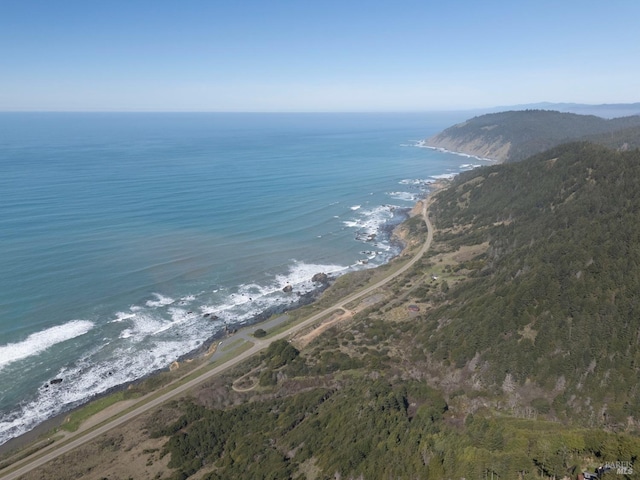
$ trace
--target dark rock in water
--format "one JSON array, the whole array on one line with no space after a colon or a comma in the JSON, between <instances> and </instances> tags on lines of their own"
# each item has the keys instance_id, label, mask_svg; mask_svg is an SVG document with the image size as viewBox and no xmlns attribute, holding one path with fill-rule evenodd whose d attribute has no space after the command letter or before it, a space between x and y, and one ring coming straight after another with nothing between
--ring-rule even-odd
<instances>
[{"instance_id":1,"label":"dark rock in water","mask_svg":"<svg viewBox=\"0 0 640 480\"><path fill-rule=\"evenodd\" d=\"M325 284L328 283L328 275L325 273L316 273L312 278L312 282L321 283Z\"/></svg>"},{"instance_id":2,"label":"dark rock in water","mask_svg":"<svg viewBox=\"0 0 640 480\"><path fill-rule=\"evenodd\" d=\"M283 292L287 293L291 293L293 291L293 287L291 285L287 285L283 288Z\"/></svg>"},{"instance_id":3,"label":"dark rock in water","mask_svg":"<svg viewBox=\"0 0 640 480\"><path fill-rule=\"evenodd\" d=\"M205 318L208 318L210 315L210 313L206 313L202 316Z\"/></svg>"},{"instance_id":4,"label":"dark rock in water","mask_svg":"<svg viewBox=\"0 0 640 480\"><path fill-rule=\"evenodd\" d=\"M54 378L56 379L52 379L50 382L51 385L59 384L63 382L63 379L61 378Z\"/></svg>"}]
</instances>

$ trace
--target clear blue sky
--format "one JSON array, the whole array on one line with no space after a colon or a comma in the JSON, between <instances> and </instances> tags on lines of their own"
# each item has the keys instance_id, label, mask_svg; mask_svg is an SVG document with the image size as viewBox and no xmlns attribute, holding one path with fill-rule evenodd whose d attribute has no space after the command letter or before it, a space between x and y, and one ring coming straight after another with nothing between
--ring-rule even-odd
<instances>
[{"instance_id":1,"label":"clear blue sky","mask_svg":"<svg viewBox=\"0 0 640 480\"><path fill-rule=\"evenodd\" d=\"M0 4L0 110L215 111L416 111L471 108L539 102L626 103L640 101L640 1L634 0L513 0L423 1L299 0L213 0L207 1L121 0L6 0Z\"/></svg>"}]
</instances>

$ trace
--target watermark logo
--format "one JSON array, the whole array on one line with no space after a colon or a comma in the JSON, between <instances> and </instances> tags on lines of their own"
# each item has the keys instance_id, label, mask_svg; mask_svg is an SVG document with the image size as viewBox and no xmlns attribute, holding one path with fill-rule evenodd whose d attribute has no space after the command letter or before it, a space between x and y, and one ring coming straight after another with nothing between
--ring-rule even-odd
<instances>
[{"instance_id":1,"label":"watermark logo","mask_svg":"<svg viewBox=\"0 0 640 480\"><path fill-rule=\"evenodd\" d=\"M634 474L633 462L629 461L618 461L614 462L609 462L595 469L595 474L584 470L582 477L586 480L596 480L600 479L603 474L608 473L612 473L629 476Z\"/></svg>"},{"instance_id":2,"label":"watermark logo","mask_svg":"<svg viewBox=\"0 0 640 480\"><path fill-rule=\"evenodd\" d=\"M625 475L632 475L634 472L633 466L633 462L627 461L618 461L606 463L603 467L603 471L614 471L618 474Z\"/></svg>"}]
</instances>

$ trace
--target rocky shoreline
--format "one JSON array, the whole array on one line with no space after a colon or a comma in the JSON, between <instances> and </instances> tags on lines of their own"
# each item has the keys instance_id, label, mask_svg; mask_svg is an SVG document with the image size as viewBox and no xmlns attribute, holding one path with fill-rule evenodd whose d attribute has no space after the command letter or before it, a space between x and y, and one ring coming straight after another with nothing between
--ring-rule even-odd
<instances>
[{"instance_id":1,"label":"rocky shoreline","mask_svg":"<svg viewBox=\"0 0 640 480\"><path fill-rule=\"evenodd\" d=\"M452 137L438 135L423 142L423 146L444 151L451 153L467 155L482 160L503 163L507 158L512 144L499 141L488 143L479 139L466 140L462 139L456 139Z\"/></svg>"},{"instance_id":2,"label":"rocky shoreline","mask_svg":"<svg viewBox=\"0 0 640 480\"><path fill-rule=\"evenodd\" d=\"M241 328L248 328L261 323L273 316L281 314L313 303L334 281L334 277L327 276L324 282L318 282L318 287L312 291L299 295L296 303L272 307L254 316L247 322L230 324L224 329L209 337L197 348L179 357L176 362L180 363L204 357L215 344L225 337ZM154 376L167 371L169 366L150 373L138 379L115 386L99 394L92 396L83 403L42 422L33 429L0 445L0 457L13 451L27 446L38 441L44 440L47 435L53 436L52 431L60 427L71 414L93 401L127 389L134 385L139 384Z\"/></svg>"},{"instance_id":3,"label":"rocky shoreline","mask_svg":"<svg viewBox=\"0 0 640 480\"><path fill-rule=\"evenodd\" d=\"M223 329L208 338L197 348L179 357L176 362L181 363L204 357L214 345L231 333L241 328L248 328L259 324L272 317L310 304L316 301L325 290L330 287L337 277L330 276L319 271L312 279L318 286L313 290L303 294L298 294L298 300L292 304L280 305L269 308L255 315L248 321L229 324ZM115 386L99 394L93 396L80 404L41 423L33 429L0 445L0 458L37 442L46 441L48 436L55 436L54 430L58 429L72 413L79 410L89 403L127 389L134 385L139 384L159 374L168 370L170 366L150 373L138 379ZM392 221L382 226L380 234L388 237L392 247L401 253L407 245L402 236L398 234L402 225L412 214L416 207L412 208L398 209ZM419 199L415 205L420 205L424 199Z\"/></svg>"}]
</instances>

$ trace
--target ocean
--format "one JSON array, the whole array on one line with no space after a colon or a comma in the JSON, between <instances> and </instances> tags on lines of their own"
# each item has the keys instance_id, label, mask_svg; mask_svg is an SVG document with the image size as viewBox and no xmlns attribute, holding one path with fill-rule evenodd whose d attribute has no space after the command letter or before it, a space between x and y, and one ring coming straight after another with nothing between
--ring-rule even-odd
<instances>
[{"instance_id":1,"label":"ocean","mask_svg":"<svg viewBox=\"0 0 640 480\"><path fill-rule=\"evenodd\" d=\"M297 293L308 293L316 287L310 279L315 273L340 274L385 263L401 250L390 238L390 228L404 219L416 200L428 193L431 182L479 165L483 161L420 147L419 141L467 117L464 113L350 114L122 113L0 113L0 444L26 432L47 419L82 404L94 396L162 369L228 326L244 326L265 310L291 305L299 297L282 291L287 284Z\"/></svg>"}]
</instances>

